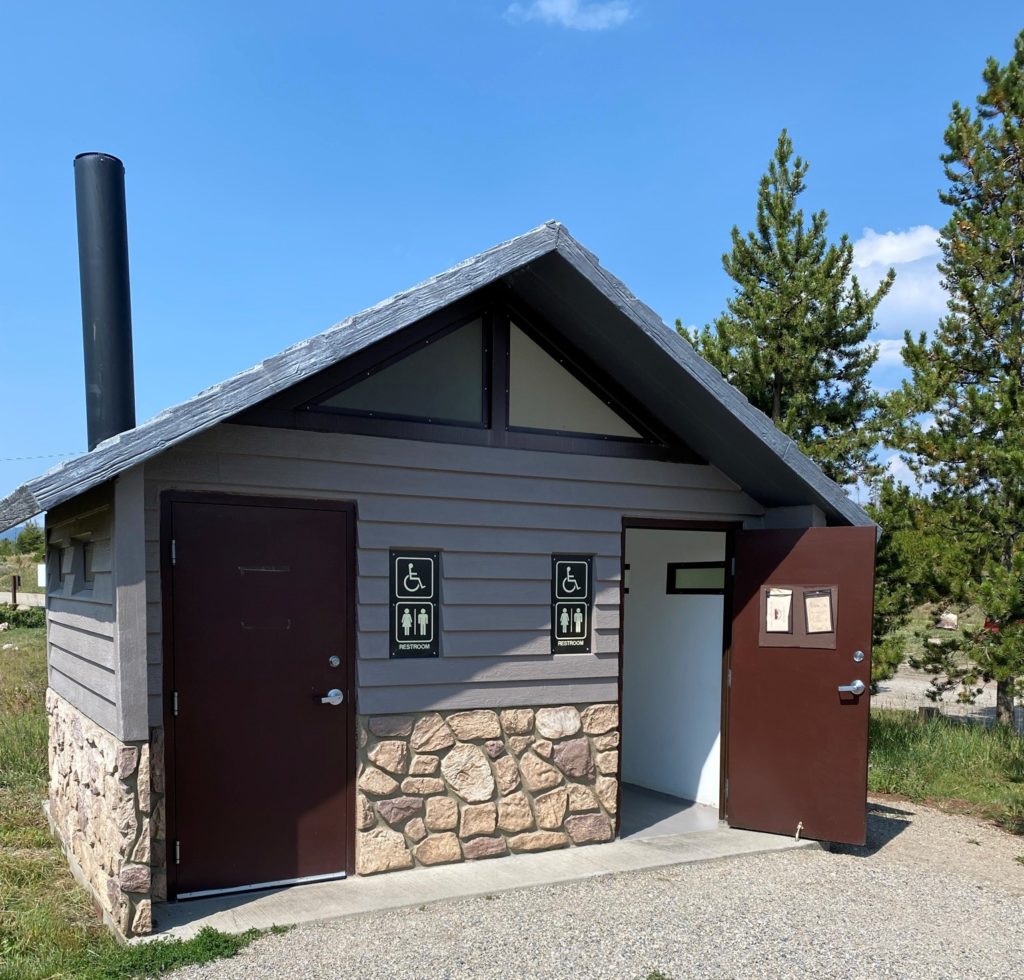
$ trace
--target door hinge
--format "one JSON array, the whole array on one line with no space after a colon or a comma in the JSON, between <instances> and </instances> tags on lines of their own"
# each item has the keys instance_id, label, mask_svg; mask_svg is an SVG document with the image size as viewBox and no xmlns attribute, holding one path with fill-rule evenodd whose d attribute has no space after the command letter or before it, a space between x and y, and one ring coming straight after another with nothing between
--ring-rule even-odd
<instances>
[{"instance_id":1,"label":"door hinge","mask_svg":"<svg viewBox=\"0 0 1024 980\"><path fill-rule=\"evenodd\" d=\"M181 845L179 840L175 840L175 863L180 865L181 861Z\"/></svg>"},{"instance_id":2,"label":"door hinge","mask_svg":"<svg viewBox=\"0 0 1024 980\"><path fill-rule=\"evenodd\" d=\"M179 696L177 691L174 691L172 697L172 712L174 717L177 717L179 713Z\"/></svg>"},{"instance_id":3,"label":"door hinge","mask_svg":"<svg viewBox=\"0 0 1024 980\"><path fill-rule=\"evenodd\" d=\"M171 565L174 566L176 565L176 543L175 539L171 539L170 544L170 557Z\"/></svg>"},{"instance_id":4,"label":"door hinge","mask_svg":"<svg viewBox=\"0 0 1024 980\"><path fill-rule=\"evenodd\" d=\"M732 669L728 667L727 674L727 687L731 689L732 673Z\"/></svg>"},{"instance_id":5,"label":"door hinge","mask_svg":"<svg viewBox=\"0 0 1024 980\"><path fill-rule=\"evenodd\" d=\"M731 557L731 575L735 577L736 564L735 557Z\"/></svg>"},{"instance_id":6,"label":"door hinge","mask_svg":"<svg viewBox=\"0 0 1024 980\"><path fill-rule=\"evenodd\" d=\"M726 799L728 799L729 793L729 780L727 776L724 781L724 792Z\"/></svg>"}]
</instances>

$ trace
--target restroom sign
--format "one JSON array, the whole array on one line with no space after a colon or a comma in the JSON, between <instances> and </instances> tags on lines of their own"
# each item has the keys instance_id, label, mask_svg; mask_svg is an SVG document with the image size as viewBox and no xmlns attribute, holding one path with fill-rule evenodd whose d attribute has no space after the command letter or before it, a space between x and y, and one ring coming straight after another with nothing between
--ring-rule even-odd
<instances>
[{"instance_id":1,"label":"restroom sign","mask_svg":"<svg viewBox=\"0 0 1024 980\"><path fill-rule=\"evenodd\" d=\"M395 658L422 657L437 657L439 649L438 640L438 588L439 552L392 549L389 554L390 603L389 607L390 657Z\"/></svg>"},{"instance_id":2,"label":"restroom sign","mask_svg":"<svg viewBox=\"0 0 1024 980\"><path fill-rule=\"evenodd\" d=\"M551 652L591 652L591 623L593 600L593 556L552 555L551 604Z\"/></svg>"}]
</instances>

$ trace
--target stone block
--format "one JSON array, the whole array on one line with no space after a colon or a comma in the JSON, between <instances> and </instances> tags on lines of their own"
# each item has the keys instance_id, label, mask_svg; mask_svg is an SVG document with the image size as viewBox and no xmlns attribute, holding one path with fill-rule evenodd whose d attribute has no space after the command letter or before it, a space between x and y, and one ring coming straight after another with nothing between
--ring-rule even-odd
<instances>
[{"instance_id":1,"label":"stone block","mask_svg":"<svg viewBox=\"0 0 1024 980\"><path fill-rule=\"evenodd\" d=\"M427 835L427 830L424 821L421 817L416 817L409 821L405 828L405 834L413 843L417 843L424 839Z\"/></svg>"},{"instance_id":2,"label":"stone block","mask_svg":"<svg viewBox=\"0 0 1024 980\"><path fill-rule=\"evenodd\" d=\"M451 830L457 826L459 813L456 801L448 797L433 797L426 800L426 826L433 831Z\"/></svg>"},{"instance_id":3,"label":"stone block","mask_svg":"<svg viewBox=\"0 0 1024 980\"><path fill-rule=\"evenodd\" d=\"M455 862L461 860L462 853L458 837L453 833L442 833L429 836L414 848L415 858L424 865L435 865Z\"/></svg>"},{"instance_id":4,"label":"stone block","mask_svg":"<svg viewBox=\"0 0 1024 980\"><path fill-rule=\"evenodd\" d=\"M568 802L568 794L564 786L536 797L534 801L534 808L538 827L547 830L553 830L560 829L565 819Z\"/></svg>"},{"instance_id":5,"label":"stone block","mask_svg":"<svg viewBox=\"0 0 1024 980\"><path fill-rule=\"evenodd\" d=\"M556 740L573 735L580 731L581 723L580 715L577 709L571 706L552 708L541 708L536 711L536 731L545 738Z\"/></svg>"},{"instance_id":6,"label":"stone block","mask_svg":"<svg viewBox=\"0 0 1024 980\"><path fill-rule=\"evenodd\" d=\"M459 834L463 840L476 836L491 834L495 832L497 817L497 809L494 803L475 804L462 807Z\"/></svg>"},{"instance_id":7,"label":"stone block","mask_svg":"<svg viewBox=\"0 0 1024 980\"><path fill-rule=\"evenodd\" d=\"M165 792L165 763L164 732L162 728L152 729L152 736L150 749L151 785L154 792L161 794Z\"/></svg>"},{"instance_id":8,"label":"stone block","mask_svg":"<svg viewBox=\"0 0 1024 980\"><path fill-rule=\"evenodd\" d=\"M507 833L515 833L528 830L534 826L534 816L528 799L523 791L519 791L508 796L499 801L498 808L498 828Z\"/></svg>"},{"instance_id":9,"label":"stone block","mask_svg":"<svg viewBox=\"0 0 1024 980\"><path fill-rule=\"evenodd\" d=\"M466 741L501 738L502 733L497 714L491 710L472 710L454 713L448 716L447 722L458 740Z\"/></svg>"},{"instance_id":10,"label":"stone block","mask_svg":"<svg viewBox=\"0 0 1024 980\"><path fill-rule=\"evenodd\" d=\"M414 717L407 715L372 716L368 721L369 730L376 736L386 738L392 738L396 737L407 738L413 730Z\"/></svg>"},{"instance_id":11,"label":"stone block","mask_svg":"<svg viewBox=\"0 0 1024 980\"><path fill-rule=\"evenodd\" d=\"M357 835L357 872L362 875L369 875L394 870L413 867L413 858L406 845L404 836L399 832L382 827L378 827Z\"/></svg>"},{"instance_id":12,"label":"stone block","mask_svg":"<svg viewBox=\"0 0 1024 980\"><path fill-rule=\"evenodd\" d=\"M402 796L395 798L387 799L378 801L376 805L377 810L386 822L392 826L397 826L412 817L421 815L425 809L423 797Z\"/></svg>"},{"instance_id":13,"label":"stone block","mask_svg":"<svg viewBox=\"0 0 1024 980\"><path fill-rule=\"evenodd\" d=\"M516 756L520 756L524 752L533 744L533 738L528 735L522 735L520 736L510 736L508 740L509 747Z\"/></svg>"},{"instance_id":14,"label":"stone block","mask_svg":"<svg viewBox=\"0 0 1024 980\"><path fill-rule=\"evenodd\" d=\"M495 791L495 784L489 762L483 752L478 746L470 744L459 744L445 755L441 763L441 770L449 786L461 797L468 802L483 802L491 799Z\"/></svg>"},{"instance_id":15,"label":"stone block","mask_svg":"<svg viewBox=\"0 0 1024 980\"><path fill-rule=\"evenodd\" d=\"M136 784L136 790L139 808L142 813L150 813L152 805L151 751L150 744L144 744L141 748L138 765L138 772Z\"/></svg>"},{"instance_id":16,"label":"stone block","mask_svg":"<svg viewBox=\"0 0 1024 980\"><path fill-rule=\"evenodd\" d=\"M618 751L607 751L597 753L596 763L598 771L603 775L608 776L615 776L618 772L619 755Z\"/></svg>"},{"instance_id":17,"label":"stone block","mask_svg":"<svg viewBox=\"0 0 1024 980\"><path fill-rule=\"evenodd\" d=\"M605 776L598 776L595 786L596 793L604 809L613 814L617 811L618 782L616 778Z\"/></svg>"},{"instance_id":18,"label":"stone block","mask_svg":"<svg viewBox=\"0 0 1024 980\"><path fill-rule=\"evenodd\" d=\"M398 740L385 740L378 743L369 749L367 754L369 759L378 767L392 774L404 774L408 768L408 748L405 742Z\"/></svg>"},{"instance_id":19,"label":"stone block","mask_svg":"<svg viewBox=\"0 0 1024 980\"><path fill-rule=\"evenodd\" d=\"M617 703L592 705L584 709L581 719L584 732L590 735L597 735L604 734L618 727L619 717L619 711Z\"/></svg>"},{"instance_id":20,"label":"stone block","mask_svg":"<svg viewBox=\"0 0 1024 980\"><path fill-rule=\"evenodd\" d=\"M613 829L610 821L602 812L569 816L565 821L565 828L576 845L608 841L613 837Z\"/></svg>"},{"instance_id":21,"label":"stone block","mask_svg":"<svg viewBox=\"0 0 1024 980\"><path fill-rule=\"evenodd\" d=\"M533 749L538 755L547 760L551 759L553 751L553 745L551 741L544 739L538 739L534 741Z\"/></svg>"},{"instance_id":22,"label":"stone block","mask_svg":"<svg viewBox=\"0 0 1024 980\"><path fill-rule=\"evenodd\" d=\"M151 887L151 869L144 865L127 865L121 869L118 880L121 891L149 894Z\"/></svg>"},{"instance_id":23,"label":"stone block","mask_svg":"<svg viewBox=\"0 0 1024 980\"><path fill-rule=\"evenodd\" d=\"M152 902L148 899L144 899L136 905L132 922L131 931L133 935L146 935L152 932Z\"/></svg>"},{"instance_id":24,"label":"stone block","mask_svg":"<svg viewBox=\"0 0 1024 980\"><path fill-rule=\"evenodd\" d=\"M591 753L588 739L584 735L559 743L554 750L554 762L565 775L573 779L591 781L594 776L594 763Z\"/></svg>"},{"instance_id":25,"label":"stone block","mask_svg":"<svg viewBox=\"0 0 1024 980\"><path fill-rule=\"evenodd\" d=\"M442 751L455 744L455 736L440 714L432 713L422 717L414 726L410 738L410 747L416 752L433 752Z\"/></svg>"},{"instance_id":26,"label":"stone block","mask_svg":"<svg viewBox=\"0 0 1024 980\"><path fill-rule=\"evenodd\" d=\"M509 849L516 853L541 851L568 846L570 842L569 836L561 832L540 830L512 836L507 841Z\"/></svg>"},{"instance_id":27,"label":"stone block","mask_svg":"<svg viewBox=\"0 0 1024 980\"><path fill-rule=\"evenodd\" d=\"M499 739L493 739L485 742L484 749L489 758L493 760L498 758L506 752L504 742Z\"/></svg>"},{"instance_id":28,"label":"stone block","mask_svg":"<svg viewBox=\"0 0 1024 980\"><path fill-rule=\"evenodd\" d=\"M500 795L505 796L512 792L520 783L520 776L518 766L514 757L507 755L496 760L494 767L495 779Z\"/></svg>"},{"instance_id":29,"label":"stone block","mask_svg":"<svg viewBox=\"0 0 1024 980\"><path fill-rule=\"evenodd\" d=\"M575 783L568 786L568 808L570 812L576 813L597 810L599 805L596 795L590 787Z\"/></svg>"},{"instance_id":30,"label":"stone block","mask_svg":"<svg viewBox=\"0 0 1024 980\"><path fill-rule=\"evenodd\" d=\"M593 743L596 750L603 751L616 748L620 745L620 733L616 731L607 734L593 737Z\"/></svg>"},{"instance_id":31,"label":"stone block","mask_svg":"<svg viewBox=\"0 0 1024 980\"><path fill-rule=\"evenodd\" d=\"M466 859L475 860L506 855L509 851L503 837L478 837L462 843L463 854Z\"/></svg>"},{"instance_id":32,"label":"stone block","mask_svg":"<svg viewBox=\"0 0 1024 980\"><path fill-rule=\"evenodd\" d=\"M527 735L532 731L534 723L534 710L529 708L515 708L501 711L500 720L502 727L507 735Z\"/></svg>"},{"instance_id":33,"label":"stone block","mask_svg":"<svg viewBox=\"0 0 1024 980\"><path fill-rule=\"evenodd\" d=\"M537 792L552 788L562 782L562 774L555 768L531 752L527 752L520 761L520 769L524 786L531 792Z\"/></svg>"},{"instance_id":34,"label":"stone block","mask_svg":"<svg viewBox=\"0 0 1024 980\"><path fill-rule=\"evenodd\" d=\"M372 796L387 796L396 792L399 788L398 782L381 770L373 766L367 766L359 778L357 785L362 792Z\"/></svg>"},{"instance_id":35,"label":"stone block","mask_svg":"<svg viewBox=\"0 0 1024 980\"><path fill-rule=\"evenodd\" d=\"M440 761L437 756L429 755L417 755L412 758L409 769L410 776L431 776L436 774L439 769Z\"/></svg>"},{"instance_id":36,"label":"stone block","mask_svg":"<svg viewBox=\"0 0 1024 980\"><path fill-rule=\"evenodd\" d=\"M139 757L139 750L137 746L131 745L123 745L117 751L117 759L116 766L118 775L120 779L125 780L130 779L135 773L138 765Z\"/></svg>"},{"instance_id":37,"label":"stone block","mask_svg":"<svg viewBox=\"0 0 1024 980\"><path fill-rule=\"evenodd\" d=\"M445 785L442 779L431 777L407 777L402 781L401 788L404 793L417 794L425 796L443 793L445 790Z\"/></svg>"},{"instance_id":38,"label":"stone block","mask_svg":"<svg viewBox=\"0 0 1024 980\"><path fill-rule=\"evenodd\" d=\"M373 805L363 794L357 792L356 797L356 826L358 830L368 830L376 823L376 817Z\"/></svg>"}]
</instances>

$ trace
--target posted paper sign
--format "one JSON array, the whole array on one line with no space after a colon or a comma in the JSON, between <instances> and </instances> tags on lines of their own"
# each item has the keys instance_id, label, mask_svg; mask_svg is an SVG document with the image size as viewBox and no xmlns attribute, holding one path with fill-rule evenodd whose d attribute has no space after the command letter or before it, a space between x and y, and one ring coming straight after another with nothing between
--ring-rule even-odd
<instances>
[{"instance_id":1,"label":"posted paper sign","mask_svg":"<svg viewBox=\"0 0 1024 980\"><path fill-rule=\"evenodd\" d=\"M776 588L769 588L766 594L766 615L765 630L769 633L792 633L792 603L793 595L792 590Z\"/></svg>"},{"instance_id":2,"label":"posted paper sign","mask_svg":"<svg viewBox=\"0 0 1024 980\"><path fill-rule=\"evenodd\" d=\"M804 600L807 634L814 634L832 633L834 629L834 623L832 605L832 595L830 590L820 590L818 591L804 593Z\"/></svg>"}]
</instances>

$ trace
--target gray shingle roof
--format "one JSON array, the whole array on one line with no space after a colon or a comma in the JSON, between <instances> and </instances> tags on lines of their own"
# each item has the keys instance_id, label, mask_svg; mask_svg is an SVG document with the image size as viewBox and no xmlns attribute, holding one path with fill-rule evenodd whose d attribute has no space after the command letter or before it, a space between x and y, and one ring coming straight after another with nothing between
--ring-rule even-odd
<instances>
[{"instance_id":1,"label":"gray shingle roof","mask_svg":"<svg viewBox=\"0 0 1024 980\"><path fill-rule=\"evenodd\" d=\"M0 531L69 500L202 431L217 424L490 283L502 281L554 321L599 364L633 392L679 437L767 507L811 503L821 506L832 523L870 525L869 517L784 435L650 309L642 303L559 223L551 222L494 247L372 307L248 369L30 481L0 501Z\"/></svg>"}]
</instances>

